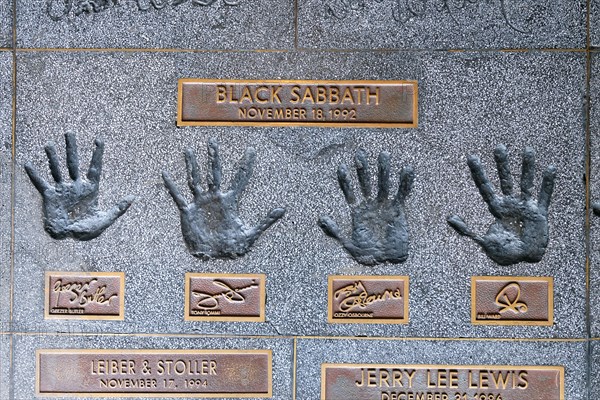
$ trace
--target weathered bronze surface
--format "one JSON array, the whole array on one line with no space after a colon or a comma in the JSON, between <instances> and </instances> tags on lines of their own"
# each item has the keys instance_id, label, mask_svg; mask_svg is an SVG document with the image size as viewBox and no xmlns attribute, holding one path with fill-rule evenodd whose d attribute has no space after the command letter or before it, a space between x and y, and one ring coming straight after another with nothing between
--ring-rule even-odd
<instances>
[{"instance_id":1,"label":"weathered bronze surface","mask_svg":"<svg viewBox=\"0 0 600 400\"><path fill-rule=\"evenodd\" d=\"M270 350L130 350L126 349L112 350L45 350L37 350L36 357L37 361L36 394L42 396L52 396L57 395L79 397L95 396L120 397L272 397L272 354Z\"/></svg>"},{"instance_id":2,"label":"weathered bronze surface","mask_svg":"<svg viewBox=\"0 0 600 400\"><path fill-rule=\"evenodd\" d=\"M326 364L322 364L321 399L328 400L484 400L564 400L564 368L560 366L535 366L427 365Z\"/></svg>"},{"instance_id":3,"label":"weathered bronze surface","mask_svg":"<svg viewBox=\"0 0 600 400\"><path fill-rule=\"evenodd\" d=\"M534 325L551 326L553 322L553 277L525 277L495 276L474 276L471 280L471 320L473 324L500 325Z\"/></svg>"},{"instance_id":4,"label":"weathered bronze surface","mask_svg":"<svg viewBox=\"0 0 600 400\"><path fill-rule=\"evenodd\" d=\"M418 89L416 81L358 81L274 80L226 80L180 79L178 101L178 125L224 125L354 127L417 127L417 93Z\"/></svg>"},{"instance_id":5,"label":"weathered bronze surface","mask_svg":"<svg viewBox=\"0 0 600 400\"><path fill-rule=\"evenodd\" d=\"M103 273L99 272L90 273L86 272L46 272L45 279L45 318L50 319L99 319L124 320L124 273L120 272Z\"/></svg>"},{"instance_id":6,"label":"weathered bronze surface","mask_svg":"<svg viewBox=\"0 0 600 400\"><path fill-rule=\"evenodd\" d=\"M265 274L215 274L185 273L185 320L210 321L228 321L265 322Z\"/></svg>"},{"instance_id":7,"label":"weathered bronze surface","mask_svg":"<svg viewBox=\"0 0 600 400\"><path fill-rule=\"evenodd\" d=\"M333 323L383 323L404 324L408 323L408 300L409 280L408 276L336 276L328 277L328 322Z\"/></svg>"}]
</instances>

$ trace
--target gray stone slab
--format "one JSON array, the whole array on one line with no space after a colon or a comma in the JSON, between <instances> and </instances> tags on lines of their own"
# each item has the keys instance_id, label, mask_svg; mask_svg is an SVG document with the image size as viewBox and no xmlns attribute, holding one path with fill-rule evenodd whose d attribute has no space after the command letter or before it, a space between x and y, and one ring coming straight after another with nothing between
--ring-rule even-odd
<instances>
[{"instance_id":1,"label":"gray stone slab","mask_svg":"<svg viewBox=\"0 0 600 400\"><path fill-rule=\"evenodd\" d=\"M248 1L215 0L201 2L165 0L103 0L92 2L84 0L51 0L44 2L33 0L17 0L17 46L27 48L145 48L208 49L290 49L294 43L293 0L288 0L273 2L268 0Z\"/></svg>"},{"instance_id":2,"label":"gray stone slab","mask_svg":"<svg viewBox=\"0 0 600 400\"><path fill-rule=\"evenodd\" d=\"M10 267L11 211L10 203L11 195L11 171L12 149L12 104L13 92L12 81L13 62L12 53L5 51L0 51L0 96L3 100L0 104L0 305L0 332L8 330L8 325L10 309Z\"/></svg>"},{"instance_id":3,"label":"gray stone slab","mask_svg":"<svg viewBox=\"0 0 600 400\"><path fill-rule=\"evenodd\" d=\"M331 339L327 340L299 339L297 345L297 356L299 361L297 369L297 400L311 400L320 398L321 370L321 363L396 364L504 365L565 366L565 400L577 400L587 398L586 387L587 367L585 342L552 342L492 341L432 341L416 340L412 341L396 340L371 340Z\"/></svg>"},{"instance_id":4,"label":"gray stone slab","mask_svg":"<svg viewBox=\"0 0 600 400\"><path fill-rule=\"evenodd\" d=\"M9 1L4 1L0 3L0 48L7 48L12 47L12 38L13 30L12 32L13 20L13 3Z\"/></svg>"},{"instance_id":5,"label":"gray stone slab","mask_svg":"<svg viewBox=\"0 0 600 400\"><path fill-rule=\"evenodd\" d=\"M10 378L10 334L0 333L0 382L3 382L0 386L0 398L5 399L9 399L11 398L9 393L11 385Z\"/></svg>"},{"instance_id":6,"label":"gray stone slab","mask_svg":"<svg viewBox=\"0 0 600 400\"><path fill-rule=\"evenodd\" d=\"M600 46L600 2L597 0L590 0L590 36L591 46L596 47Z\"/></svg>"},{"instance_id":7,"label":"gray stone slab","mask_svg":"<svg viewBox=\"0 0 600 400\"><path fill-rule=\"evenodd\" d=\"M173 337L99 336L14 335L14 400L34 399L35 389L35 352L39 349L162 349L189 349L193 350L208 349L231 349L256 350L271 349L273 356L273 394L272 399L287 400L292 399L292 382L293 340L289 339L211 338ZM105 397L93 397L99 399Z\"/></svg>"},{"instance_id":8,"label":"gray stone slab","mask_svg":"<svg viewBox=\"0 0 600 400\"><path fill-rule=\"evenodd\" d=\"M590 87L590 95L591 99L590 114L591 153L590 155L591 169L590 190L592 203L600 201L600 55L596 53L592 53L592 57ZM600 337L600 296L599 292L600 288L600 217L590 212L590 326L591 337Z\"/></svg>"},{"instance_id":9,"label":"gray stone slab","mask_svg":"<svg viewBox=\"0 0 600 400\"><path fill-rule=\"evenodd\" d=\"M584 48L586 41L586 3L577 0L543 1L530 2L525 0L513 2L503 1L434 1L384 0L374 1L352 0L300 0L299 5L299 47L329 49L335 48L352 49L390 48L395 49L459 49L520 48Z\"/></svg>"},{"instance_id":10,"label":"gray stone slab","mask_svg":"<svg viewBox=\"0 0 600 400\"><path fill-rule=\"evenodd\" d=\"M585 54L576 53L336 53L222 53L172 54L125 53L28 53L19 54L17 138L15 291L31 293L29 303L16 303L14 322L17 330L108 332L171 332L285 335L484 337L585 337L584 183L584 122L581 101L585 84ZM357 129L196 127L176 128L176 79L181 77L344 79L414 79L419 81L419 129ZM181 234L178 212L163 185L160 170L169 170L187 197L183 149L194 148L204 169L207 141L212 136L220 141L225 185L229 182L246 146L257 149L257 165L239 206L242 219L255 224L273 207L286 206L287 214L259 238L246 256L233 260L200 261L187 253ZM540 185L542 171L551 164L558 168L557 182L549 212L550 243L540 263L502 267L490 260L475 243L451 230L445 218L457 212L480 234L494 221L472 182L465 155L479 154L493 184L498 185L492 152L498 142L508 145L513 173L519 176L522 149L530 145L537 151L536 188ZM316 223L320 215L331 215L346 233L349 228L349 211L337 183L336 170L340 162L351 163L358 147L365 147L372 169L380 150L391 151L393 186L403 164L412 165L417 177L406 207L411 238L407 262L370 267L359 264L332 239L325 236ZM94 137L102 137L106 144L99 206L105 210L127 194L138 197L132 208L101 236L88 242L51 239L42 228L41 198L21 167L28 160L50 180L44 146L48 140L55 140L65 177L63 134L70 129L77 133L81 164L88 166ZM517 275L552 276L555 280L555 324L551 327L515 327L471 326L470 321L470 277L474 275ZM185 272L266 273L267 277L266 323L192 323L183 321L183 278ZM43 320L43 273L49 270L126 272L125 322L52 322ZM327 323L327 276L335 274L410 275L410 323L406 325L344 325Z\"/></svg>"},{"instance_id":11,"label":"gray stone slab","mask_svg":"<svg viewBox=\"0 0 600 400\"><path fill-rule=\"evenodd\" d=\"M590 342L591 349L589 362L590 366L590 393L589 398L590 400L600 398L600 343L597 339Z\"/></svg>"}]
</instances>

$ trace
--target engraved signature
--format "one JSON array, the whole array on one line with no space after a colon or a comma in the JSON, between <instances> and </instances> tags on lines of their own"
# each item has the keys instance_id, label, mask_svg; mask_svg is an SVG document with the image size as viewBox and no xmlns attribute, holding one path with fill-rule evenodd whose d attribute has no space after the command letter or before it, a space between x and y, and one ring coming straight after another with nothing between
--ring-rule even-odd
<instances>
[{"instance_id":1,"label":"engraved signature","mask_svg":"<svg viewBox=\"0 0 600 400\"><path fill-rule=\"evenodd\" d=\"M93 279L88 282L73 282L63 283L63 281L59 279L54 283L53 292L57 293L56 300L56 307L59 307L59 305L61 294L67 294L69 297L69 302L82 307L95 303L101 305L105 305L109 303L111 299L119 296L116 294L109 296L106 295L106 285L99 286L92 292L90 292L90 288L93 283L97 282L97 279Z\"/></svg>"},{"instance_id":2,"label":"engraved signature","mask_svg":"<svg viewBox=\"0 0 600 400\"><path fill-rule=\"evenodd\" d=\"M529 309L525 303L519 301L521 294L521 289L519 284L515 282L508 284L500 291L496 297L495 302L499 307L504 307L498 312L503 313L510 311L516 314L522 313L526 313ZM510 292L515 291L514 299L510 299L509 294L509 290Z\"/></svg>"},{"instance_id":3,"label":"engraved signature","mask_svg":"<svg viewBox=\"0 0 600 400\"><path fill-rule=\"evenodd\" d=\"M339 309L344 312L359 308L363 309L372 304L378 302L383 302L389 300L398 300L402 299L402 292L400 288L392 289L387 289L380 293L368 293L361 281L357 281L347 286L341 288L334 292L334 296L335 300L342 299L339 304Z\"/></svg>"},{"instance_id":4,"label":"engraved signature","mask_svg":"<svg viewBox=\"0 0 600 400\"><path fill-rule=\"evenodd\" d=\"M84 14L89 14L100 13L116 6L120 6L123 0L47 0L46 12L52 20L58 21L63 19L71 14L78 16ZM196 6L210 6L219 0L126 0L135 2L139 11L146 11L152 8L156 10L161 10L167 6L176 7L182 4L189 2ZM235 6L240 4L241 0L223 0L224 5Z\"/></svg>"},{"instance_id":5,"label":"engraved signature","mask_svg":"<svg viewBox=\"0 0 600 400\"><path fill-rule=\"evenodd\" d=\"M403 24L408 22L415 18L420 18L435 12L446 13L459 26L457 15L462 12L466 12L471 4L475 6L483 0L392 0L392 15L395 20ZM326 10L336 18L343 19L349 16L350 12L364 9L368 0L328 0L326 3ZM509 7L506 0L499 0L498 4L500 12L505 23L513 30L520 33L527 34L532 32L510 17ZM385 0L374 0L378 3L382 3Z\"/></svg>"},{"instance_id":6,"label":"engraved signature","mask_svg":"<svg viewBox=\"0 0 600 400\"><path fill-rule=\"evenodd\" d=\"M233 288L226 283L220 280L214 280L213 283L217 286L226 290L214 294L197 291L192 291L192 296L199 298L196 307L203 309L216 309L219 305L219 298L222 298L231 303L245 303L245 296L240 292L259 287L258 283L253 279L249 285L238 288Z\"/></svg>"}]
</instances>

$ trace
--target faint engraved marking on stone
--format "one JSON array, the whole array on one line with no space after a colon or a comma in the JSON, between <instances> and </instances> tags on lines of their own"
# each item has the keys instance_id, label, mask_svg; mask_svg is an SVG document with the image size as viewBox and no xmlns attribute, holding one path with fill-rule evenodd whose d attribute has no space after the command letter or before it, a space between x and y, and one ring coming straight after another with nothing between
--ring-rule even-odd
<instances>
[{"instance_id":1,"label":"faint engraved marking on stone","mask_svg":"<svg viewBox=\"0 0 600 400\"><path fill-rule=\"evenodd\" d=\"M45 279L45 291L46 295L45 310L45 319L101 319L124 320L124 273L118 272L101 273L75 272L46 272Z\"/></svg>"},{"instance_id":2,"label":"faint engraved marking on stone","mask_svg":"<svg viewBox=\"0 0 600 400\"><path fill-rule=\"evenodd\" d=\"M473 12L482 0L391 0L384 3L391 5L393 18L399 23L404 25L416 19L442 14L449 16L454 23L459 26L462 25L458 18L461 13ZM348 17L353 13L362 12L367 7L369 3L373 4L373 1L365 0L328 0L325 4L327 13L338 19L344 19ZM497 6L500 14L504 22L510 29L523 34L529 34L533 32L527 26L527 19L531 19L533 15L524 19L521 13L513 12L512 6L507 4L506 0L500 0ZM515 13L522 17L522 21L517 21L510 16ZM374 2L382 4L385 0L374 0Z\"/></svg>"},{"instance_id":3,"label":"faint engraved marking on stone","mask_svg":"<svg viewBox=\"0 0 600 400\"><path fill-rule=\"evenodd\" d=\"M176 7L185 3L190 3L195 6L210 6L220 0L46 0L46 12L51 19L57 21L74 16L79 16L83 14L94 14L106 11L112 8L118 7L130 2L135 2L139 11L146 11L151 9L160 10L167 6ZM230 6L237 6L242 1L222 0L223 4Z\"/></svg>"},{"instance_id":4,"label":"faint engraved marking on stone","mask_svg":"<svg viewBox=\"0 0 600 400\"><path fill-rule=\"evenodd\" d=\"M351 208L352 228L351 238L343 237L337 224L328 216L322 216L317 223L327 235L335 239L359 262L366 265L375 265L387 262L394 263L403 263L408 257L409 232L405 212L405 200L411 190L414 179L414 173L412 167L408 166L403 167L400 174L398 191L393 199L389 199L390 185L390 156L388 152L380 152L378 160L378 192L376 196L372 196L371 182L366 155L364 149L358 149L355 158L355 164L359 185L363 196L363 200L358 200L351 187L348 175L348 167L344 164L340 165L337 172L339 184L347 202Z\"/></svg>"},{"instance_id":5,"label":"faint engraved marking on stone","mask_svg":"<svg viewBox=\"0 0 600 400\"><path fill-rule=\"evenodd\" d=\"M73 182L63 181L55 146L52 142L48 143L45 149L49 162L51 174L55 182L54 187L40 176L31 163L27 162L24 167L31 181L42 196L44 216L43 221L46 232L54 239L64 239L68 237L82 241L94 239L125 213L135 199L135 196L126 196L107 212L98 210L98 196L102 167L102 158L105 144L97 138L95 142L96 147L86 177L81 177L79 171L79 162L75 135L68 132L65 136L66 144L66 159L69 175Z\"/></svg>"},{"instance_id":6,"label":"faint engraved marking on stone","mask_svg":"<svg viewBox=\"0 0 600 400\"><path fill-rule=\"evenodd\" d=\"M62 350L42 349L36 351L36 396L60 396L83 397L97 396L116 397L192 397L196 398L215 397L257 397L264 398L272 396L272 350L192 350L135 350L131 349L95 350L66 349Z\"/></svg>"},{"instance_id":7,"label":"faint engraved marking on stone","mask_svg":"<svg viewBox=\"0 0 600 400\"><path fill-rule=\"evenodd\" d=\"M218 274L186 273L185 280L185 320L204 321L226 321L265 322L265 274Z\"/></svg>"},{"instance_id":8,"label":"faint engraved marking on stone","mask_svg":"<svg viewBox=\"0 0 600 400\"><path fill-rule=\"evenodd\" d=\"M409 278L405 276L328 276L328 322L333 323L373 323L404 324L408 323L408 298Z\"/></svg>"},{"instance_id":9,"label":"faint engraved marking on stone","mask_svg":"<svg viewBox=\"0 0 600 400\"><path fill-rule=\"evenodd\" d=\"M564 400L564 366L553 366L457 365L404 365L382 364L332 364L326 363L321 366L321 400L359 399L402 400L526 400L536 399Z\"/></svg>"},{"instance_id":10,"label":"faint engraved marking on stone","mask_svg":"<svg viewBox=\"0 0 600 400\"><path fill-rule=\"evenodd\" d=\"M179 79L178 113L178 126L197 125L291 126L350 127L389 127L417 127L417 81L325 81L303 80L290 81L280 80L229 80Z\"/></svg>"},{"instance_id":11,"label":"faint engraved marking on stone","mask_svg":"<svg viewBox=\"0 0 600 400\"><path fill-rule=\"evenodd\" d=\"M472 324L496 325L526 325L549 326L553 325L553 277L525 277L495 276L476 276L471 278L471 320Z\"/></svg>"},{"instance_id":12,"label":"faint engraved marking on stone","mask_svg":"<svg viewBox=\"0 0 600 400\"><path fill-rule=\"evenodd\" d=\"M247 149L228 192L221 192L222 171L218 145L216 139L210 139L208 143L208 161L207 190L202 189L199 169L194 152L190 147L185 153L188 177L188 184L193 195L193 200L189 205L167 171L163 171L163 180L168 191L179 209L183 237L189 251L194 256L205 259L216 258L236 258L247 253L259 236L284 215L286 209L280 208L274 208L256 227L248 227L243 223L238 214L238 202L251 177L256 156L255 150L251 148Z\"/></svg>"},{"instance_id":13,"label":"faint engraved marking on stone","mask_svg":"<svg viewBox=\"0 0 600 400\"><path fill-rule=\"evenodd\" d=\"M522 262L536 263L541 260L547 247L549 238L548 219L548 209L553 191L556 171L555 167L549 166L544 173L540 190L537 201L532 199L533 185L535 173L535 154L533 149L528 147L524 150L523 155L520 196L513 193L513 179L509 168L507 148L503 145L499 145L495 150L494 154L497 166L501 189L503 196L498 196L486 175L478 157L471 155L466 159L474 181L483 199L487 204L490 211L496 220L489 228L484 236L474 233L460 217L456 215L448 216L447 221L459 234L469 237L479 244L489 257L500 265L510 265Z\"/></svg>"}]
</instances>

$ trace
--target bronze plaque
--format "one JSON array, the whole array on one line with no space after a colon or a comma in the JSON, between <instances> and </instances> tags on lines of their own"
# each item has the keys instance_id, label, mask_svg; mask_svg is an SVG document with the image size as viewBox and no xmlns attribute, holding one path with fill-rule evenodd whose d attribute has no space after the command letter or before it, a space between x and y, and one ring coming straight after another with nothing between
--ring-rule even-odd
<instances>
[{"instance_id":1,"label":"bronze plaque","mask_svg":"<svg viewBox=\"0 0 600 400\"><path fill-rule=\"evenodd\" d=\"M270 350L130 350L126 349L104 350L83 350L75 349L55 350L43 349L36 352L37 363L36 392L37 396L62 396L83 397L94 396L117 397L272 397L272 354Z\"/></svg>"},{"instance_id":2,"label":"bronze plaque","mask_svg":"<svg viewBox=\"0 0 600 400\"><path fill-rule=\"evenodd\" d=\"M232 321L265 322L265 274L215 274L185 273L185 320L204 321Z\"/></svg>"},{"instance_id":3,"label":"bronze plaque","mask_svg":"<svg viewBox=\"0 0 600 400\"><path fill-rule=\"evenodd\" d=\"M463 366L451 365L416 365L322 364L321 400L490 400L564 400L564 366L521 366L467 365Z\"/></svg>"},{"instance_id":4,"label":"bronze plaque","mask_svg":"<svg viewBox=\"0 0 600 400\"><path fill-rule=\"evenodd\" d=\"M471 320L472 324L489 325L528 325L549 326L553 325L553 277L535 277L485 276L474 276L471 280Z\"/></svg>"},{"instance_id":5,"label":"bronze plaque","mask_svg":"<svg viewBox=\"0 0 600 400\"><path fill-rule=\"evenodd\" d=\"M97 272L45 272L45 319L67 319L124 320L124 272L111 272L107 273Z\"/></svg>"},{"instance_id":6,"label":"bronze plaque","mask_svg":"<svg viewBox=\"0 0 600 400\"><path fill-rule=\"evenodd\" d=\"M417 98L418 86L416 81L380 81L254 80L230 80L180 79L178 86L178 126L197 125L297 126L398 128L417 127Z\"/></svg>"},{"instance_id":7,"label":"bronze plaque","mask_svg":"<svg viewBox=\"0 0 600 400\"><path fill-rule=\"evenodd\" d=\"M373 323L404 324L408 323L408 300L409 276L339 276L329 276L328 283L328 323Z\"/></svg>"}]
</instances>

